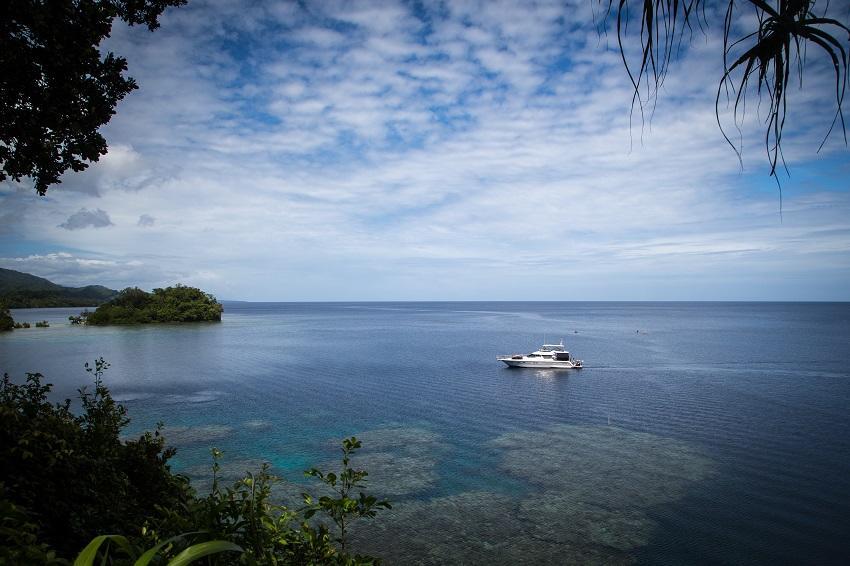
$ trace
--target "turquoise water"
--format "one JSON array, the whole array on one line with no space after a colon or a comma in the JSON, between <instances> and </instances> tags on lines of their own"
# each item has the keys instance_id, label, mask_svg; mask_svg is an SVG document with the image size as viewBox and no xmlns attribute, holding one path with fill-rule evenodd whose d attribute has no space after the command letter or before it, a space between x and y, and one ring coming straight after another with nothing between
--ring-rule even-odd
<instances>
[{"instance_id":1,"label":"turquoise water","mask_svg":"<svg viewBox=\"0 0 850 566\"><path fill-rule=\"evenodd\" d=\"M366 441L360 464L372 471L370 490L395 502L393 511L355 533L359 549L384 556L389 563L641 563L652 564L779 563L843 563L850 552L845 523L850 511L850 316L849 304L695 303L405 303L289 304L227 303L222 324L94 328L70 327L66 319L76 308L13 311L16 321L51 320L51 328L22 330L0 337L0 369L20 379L25 371L39 371L55 384L56 399L69 397L88 380L82 364L101 355L112 364L104 380L130 411L132 434L166 422L166 437L180 449L173 465L204 485L212 445L225 451L225 472L233 478L267 460L281 476L298 483L304 468L334 462L339 438L356 434ZM535 350L544 340L564 342L587 366L579 371L508 369L494 359L497 354Z\"/></svg>"}]
</instances>

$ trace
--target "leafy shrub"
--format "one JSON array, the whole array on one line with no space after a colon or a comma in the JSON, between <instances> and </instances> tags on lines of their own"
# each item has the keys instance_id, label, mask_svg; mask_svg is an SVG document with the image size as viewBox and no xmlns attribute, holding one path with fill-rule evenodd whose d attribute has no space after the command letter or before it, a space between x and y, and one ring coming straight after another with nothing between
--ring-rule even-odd
<instances>
[{"instance_id":1,"label":"leafy shrub","mask_svg":"<svg viewBox=\"0 0 850 566\"><path fill-rule=\"evenodd\" d=\"M305 514L306 518L310 518L317 512L323 512L332 519L339 531L339 536L336 540L344 552L346 544L346 526L353 519L367 517L371 518L375 516L378 510L392 508L388 501L379 501L373 496L359 492L359 497L355 498L351 497L353 489L362 487L368 473L363 470L357 470L351 467L350 462L351 457L363 444L354 437L343 440L342 447L343 456L342 460L343 468L338 474L331 472L326 473L314 468L304 473L308 476L318 478L323 482L333 491L336 497L322 496L314 503L313 498L304 493L304 500L308 506Z\"/></svg>"},{"instance_id":2,"label":"leafy shrub","mask_svg":"<svg viewBox=\"0 0 850 566\"><path fill-rule=\"evenodd\" d=\"M4 304L0 302L0 331L12 331L15 327L15 323L12 317L8 307Z\"/></svg>"},{"instance_id":3,"label":"leafy shrub","mask_svg":"<svg viewBox=\"0 0 850 566\"><path fill-rule=\"evenodd\" d=\"M118 535L100 535L91 541L75 560L74 566L95 566L95 564L104 564L109 558L113 564L121 560L109 556L109 544L113 543L135 566L146 566L156 559L166 557L174 553L176 548L181 550L167 564L167 566L183 566L210 555L225 552L242 552L242 548L226 541L208 541L184 547L191 535L179 535L161 542L149 549L145 550L134 544L125 537Z\"/></svg>"},{"instance_id":4,"label":"leafy shrub","mask_svg":"<svg viewBox=\"0 0 850 566\"><path fill-rule=\"evenodd\" d=\"M78 325L85 324L91 312L86 309L76 316L72 315L68 317L68 319L72 325Z\"/></svg>"},{"instance_id":5,"label":"leafy shrub","mask_svg":"<svg viewBox=\"0 0 850 566\"><path fill-rule=\"evenodd\" d=\"M175 450L166 448L158 431L142 435L138 440L122 442L118 435L128 422L125 408L114 401L101 380L108 365L100 358L93 367L85 366L94 378L94 391L78 390L83 412L77 417L70 409L70 400L55 404L46 400L52 385L42 383L42 374L29 373L24 384L14 384L5 374L0 391L0 482L5 485L4 505L13 505L38 525L38 538L62 556L74 556L95 534L112 531L136 532L144 522L159 513L158 508L174 508L185 504L191 496L187 480L171 473L167 463Z\"/></svg>"},{"instance_id":6,"label":"leafy shrub","mask_svg":"<svg viewBox=\"0 0 850 566\"><path fill-rule=\"evenodd\" d=\"M27 513L6 498L4 486L0 483L0 564L6 565L41 564L63 564L62 560L57 558L56 553L45 544L38 541L38 527L33 520Z\"/></svg>"},{"instance_id":7,"label":"leafy shrub","mask_svg":"<svg viewBox=\"0 0 850 566\"><path fill-rule=\"evenodd\" d=\"M194 499L188 506L173 513L148 532L153 549L164 542L161 538L179 531L186 540L201 533L216 542L230 542L241 549L239 563L249 565L298 565L317 564L340 565L367 565L380 563L376 557L348 553L346 546L346 525L357 519L374 517L380 509L390 508L390 504L360 492L357 498L350 497L354 488L361 489L368 473L350 467L350 458L360 446L360 441L353 437L343 441L343 467L338 473L318 471L314 468L304 473L308 476L321 478L333 494L317 498L306 493L301 494L306 505L297 511L271 501L272 489L283 480L270 474L267 463L256 474L250 473L229 487L221 488L217 476L221 451L213 449L213 484L209 496ZM321 517L332 519L332 525L322 523ZM232 557L224 558L223 564L233 564ZM180 550L181 546L175 546L170 555Z\"/></svg>"}]
</instances>

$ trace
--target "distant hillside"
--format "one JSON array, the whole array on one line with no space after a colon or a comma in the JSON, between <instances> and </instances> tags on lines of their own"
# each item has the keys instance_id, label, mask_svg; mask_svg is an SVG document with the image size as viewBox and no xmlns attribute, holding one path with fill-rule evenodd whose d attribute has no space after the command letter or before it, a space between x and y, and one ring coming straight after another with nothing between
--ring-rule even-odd
<instances>
[{"instance_id":1,"label":"distant hillside","mask_svg":"<svg viewBox=\"0 0 850 566\"><path fill-rule=\"evenodd\" d=\"M77 307L96 306L116 295L117 291L98 285L75 288L62 286L40 277L18 271L0 268L0 303L5 303L11 308L70 307Z\"/></svg>"}]
</instances>

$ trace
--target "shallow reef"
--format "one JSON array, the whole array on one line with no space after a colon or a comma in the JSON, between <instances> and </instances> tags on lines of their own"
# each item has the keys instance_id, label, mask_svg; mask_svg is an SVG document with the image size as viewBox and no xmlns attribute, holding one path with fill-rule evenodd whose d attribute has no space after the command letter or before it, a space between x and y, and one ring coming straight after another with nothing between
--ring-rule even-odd
<instances>
[{"instance_id":1,"label":"shallow reef","mask_svg":"<svg viewBox=\"0 0 850 566\"><path fill-rule=\"evenodd\" d=\"M487 492L467 492L456 495L401 504L372 522L356 524L352 541L356 549L380 556L389 564L526 564L628 564L629 558L623 553L588 541L566 542L555 542L539 538L519 516L519 499L507 495Z\"/></svg>"},{"instance_id":2,"label":"shallow reef","mask_svg":"<svg viewBox=\"0 0 850 566\"><path fill-rule=\"evenodd\" d=\"M363 443L363 447L352 460L352 465L357 468L365 468L368 472L366 491L382 498L397 498L416 494L432 487L438 481L437 463L447 447L438 434L421 428L411 427L388 427L361 432L355 435ZM339 460L325 462L322 469L333 470L339 468ZM334 440L334 445L339 446L338 442Z\"/></svg>"},{"instance_id":3,"label":"shallow reef","mask_svg":"<svg viewBox=\"0 0 850 566\"><path fill-rule=\"evenodd\" d=\"M714 474L714 463L689 444L675 439L612 427L560 425L540 430L512 432L495 438L489 445L500 455L500 471L523 480L529 485L527 493L468 492L426 500L407 499L395 503L393 510L380 514L376 520L357 524L352 538L357 550L382 556L388 564L550 563L625 564L633 562L633 551L650 542L655 526L650 514L653 509L683 498L691 487ZM409 468L410 462L394 463L388 460L381 467ZM378 481L372 491L383 496ZM371 468L372 458L364 458Z\"/></svg>"},{"instance_id":4,"label":"shallow reef","mask_svg":"<svg viewBox=\"0 0 850 566\"><path fill-rule=\"evenodd\" d=\"M680 499L691 484L703 480L714 472L713 463L686 442L652 434L604 426L557 425L538 431L524 431L505 434L492 441L491 445L502 453L502 468L508 473L522 478L546 491L554 491L571 501L581 501L612 510L643 508Z\"/></svg>"},{"instance_id":5,"label":"shallow reef","mask_svg":"<svg viewBox=\"0 0 850 566\"><path fill-rule=\"evenodd\" d=\"M167 426L162 429L162 434L168 445L173 445L178 447L190 444L205 443L224 438L233 433L234 428L226 425L212 424L211 425L195 426L190 427L184 426Z\"/></svg>"},{"instance_id":6,"label":"shallow reef","mask_svg":"<svg viewBox=\"0 0 850 566\"><path fill-rule=\"evenodd\" d=\"M414 427L390 426L364 431L354 435L363 442L363 450L389 450L395 448L407 450L433 447L441 444L441 438L439 434L424 428ZM333 442L338 445L337 441Z\"/></svg>"},{"instance_id":7,"label":"shallow reef","mask_svg":"<svg viewBox=\"0 0 850 566\"><path fill-rule=\"evenodd\" d=\"M260 431L267 431L273 429L273 425L270 421L262 420L248 420L243 423L244 427L249 430Z\"/></svg>"},{"instance_id":8,"label":"shallow reef","mask_svg":"<svg viewBox=\"0 0 850 566\"><path fill-rule=\"evenodd\" d=\"M489 563L536 564L544 563L627 564L634 562L635 551L651 542L655 529L653 512L684 497L695 485L715 474L715 464L690 443L671 438L609 426L557 425L538 430L522 430L501 435L486 443L498 464L489 471L497 476L514 478L523 489L488 488L428 498L439 489L441 464L453 451L438 433L417 427L386 427L356 433L364 447L352 458L352 466L369 471L364 492L392 500L393 509L379 513L377 519L357 521L352 525L351 540L353 550L382 557L387 564L456 564ZM332 493L318 481L306 482L300 477L274 485L273 499L292 508L301 508L303 490L318 496ZM174 428L164 430L167 441L179 444L213 440L232 433L229 427L214 425L190 429ZM222 458L219 478L226 486L261 468L262 460L230 460ZM210 465L186 469L201 494L210 488ZM340 463L337 454L317 467L324 470L339 470ZM328 450L338 451L339 440L328 441ZM265 422L259 421L245 425L263 430Z\"/></svg>"}]
</instances>

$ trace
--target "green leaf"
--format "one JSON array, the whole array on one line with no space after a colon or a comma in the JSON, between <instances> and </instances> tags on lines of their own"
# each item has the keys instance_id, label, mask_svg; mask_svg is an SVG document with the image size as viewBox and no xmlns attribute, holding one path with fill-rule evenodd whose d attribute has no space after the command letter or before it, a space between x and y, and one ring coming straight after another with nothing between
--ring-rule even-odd
<instances>
[{"instance_id":1,"label":"green leaf","mask_svg":"<svg viewBox=\"0 0 850 566\"><path fill-rule=\"evenodd\" d=\"M230 551L235 552L244 552L241 547L233 543L226 541L218 540L196 544L184 550L168 563L168 566L184 566L198 559L211 554Z\"/></svg>"},{"instance_id":2,"label":"green leaf","mask_svg":"<svg viewBox=\"0 0 850 566\"><path fill-rule=\"evenodd\" d=\"M101 535L94 538L80 553L74 562L74 566L93 566L99 549L103 543L111 540L130 556L133 556L132 548L125 537L118 535Z\"/></svg>"},{"instance_id":3,"label":"green leaf","mask_svg":"<svg viewBox=\"0 0 850 566\"><path fill-rule=\"evenodd\" d=\"M204 531L196 531L198 532L186 533L175 536L163 541L144 552L134 564L134 566L147 566L161 549L169 544L188 536L198 534Z\"/></svg>"}]
</instances>

